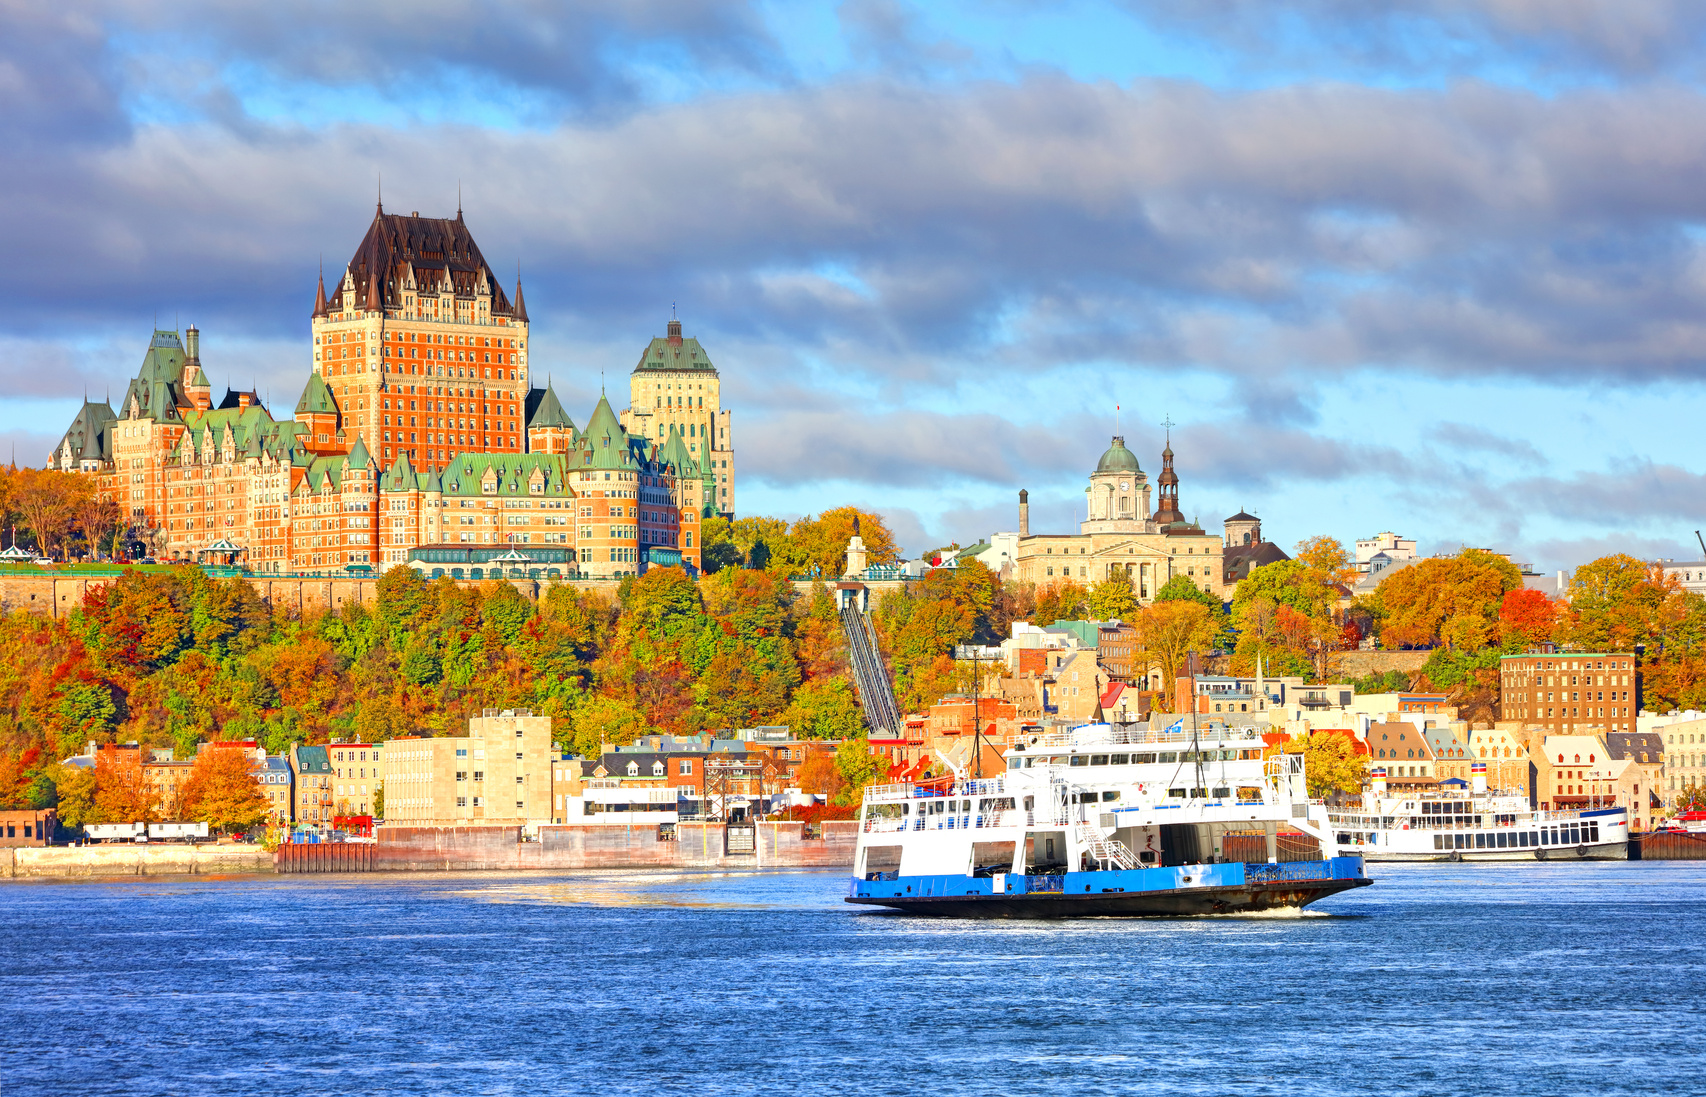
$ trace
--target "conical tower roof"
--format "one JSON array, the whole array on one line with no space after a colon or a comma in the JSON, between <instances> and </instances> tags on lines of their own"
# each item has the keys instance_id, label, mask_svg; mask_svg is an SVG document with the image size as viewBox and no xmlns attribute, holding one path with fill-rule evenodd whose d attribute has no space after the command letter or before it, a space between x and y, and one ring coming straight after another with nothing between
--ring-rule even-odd
<instances>
[{"instance_id":1,"label":"conical tower roof","mask_svg":"<svg viewBox=\"0 0 1706 1097\"><path fill-rule=\"evenodd\" d=\"M322 271L318 279L316 297L312 317L319 318L327 315L328 307Z\"/></svg>"},{"instance_id":2,"label":"conical tower roof","mask_svg":"<svg viewBox=\"0 0 1706 1097\"><path fill-rule=\"evenodd\" d=\"M369 451L365 445L363 438L358 434L348 456L348 461L351 467L358 468L365 468L373 462Z\"/></svg>"},{"instance_id":3,"label":"conical tower roof","mask_svg":"<svg viewBox=\"0 0 1706 1097\"><path fill-rule=\"evenodd\" d=\"M591 457L582 467L593 469L625 469L630 467L629 440L605 396L602 394L581 437L581 445L590 450Z\"/></svg>"},{"instance_id":4,"label":"conical tower roof","mask_svg":"<svg viewBox=\"0 0 1706 1097\"><path fill-rule=\"evenodd\" d=\"M573 431L575 426L560 404L549 382L538 400L527 425L528 429L543 428L559 428Z\"/></svg>"}]
</instances>

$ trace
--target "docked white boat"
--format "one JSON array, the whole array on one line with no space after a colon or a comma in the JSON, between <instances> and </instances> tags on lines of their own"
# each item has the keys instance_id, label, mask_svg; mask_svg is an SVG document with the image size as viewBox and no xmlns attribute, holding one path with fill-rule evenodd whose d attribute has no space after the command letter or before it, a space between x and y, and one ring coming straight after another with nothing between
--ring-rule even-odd
<instances>
[{"instance_id":1,"label":"docked white boat","mask_svg":"<svg viewBox=\"0 0 1706 1097\"><path fill-rule=\"evenodd\" d=\"M871 787L865 795L849 902L932 914L981 917L1038 917L1234 913L1303 905L1369 882L1358 852L1322 859L1285 861L1280 858L1281 835L1296 828L1320 838L1325 809L1307 799L1302 756L1284 755L1264 760L1260 731L1214 724L1201 729L1128 730L1092 724L1062 736L1040 737L1006 750L1004 774Z\"/></svg>"},{"instance_id":2,"label":"docked white boat","mask_svg":"<svg viewBox=\"0 0 1706 1097\"><path fill-rule=\"evenodd\" d=\"M1470 789L1464 791L1388 796L1384 769L1372 770L1372 789L1364 795L1360 809L1330 808L1326 814L1326 830L1337 855L1358 854L1372 862L1404 861L1627 860L1629 835L1627 810L1619 807L1590 810L1537 810L1521 792L1486 790L1485 763L1473 763Z\"/></svg>"}]
</instances>

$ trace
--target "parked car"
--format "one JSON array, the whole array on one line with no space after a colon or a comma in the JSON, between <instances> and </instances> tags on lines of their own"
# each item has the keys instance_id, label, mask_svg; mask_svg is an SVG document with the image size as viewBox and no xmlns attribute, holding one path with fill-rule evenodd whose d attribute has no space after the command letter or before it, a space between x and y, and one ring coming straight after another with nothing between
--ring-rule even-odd
<instances>
[{"instance_id":1,"label":"parked car","mask_svg":"<svg viewBox=\"0 0 1706 1097\"><path fill-rule=\"evenodd\" d=\"M50 558L42 557L34 560L34 565L41 567L48 567L55 566L56 561Z\"/></svg>"}]
</instances>

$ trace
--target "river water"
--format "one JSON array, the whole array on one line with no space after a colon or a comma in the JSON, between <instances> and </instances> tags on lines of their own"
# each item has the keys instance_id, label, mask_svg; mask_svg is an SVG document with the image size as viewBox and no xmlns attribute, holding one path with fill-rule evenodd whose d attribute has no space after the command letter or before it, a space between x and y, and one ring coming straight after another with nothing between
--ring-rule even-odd
<instances>
[{"instance_id":1,"label":"river water","mask_svg":"<svg viewBox=\"0 0 1706 1097\"><path fill-rule=\"evenodd\" d=\"M373 876L0 884L0 1094L768 1094L1361 1094L1406 1095L1699 1093L1706 1038L1696 1004L1706 1000L1706 863L1371 866L1378 883L1291 916L1046 923L939 921L847 908L842 876L800 873Z\"/></svg>"}]
</instances>

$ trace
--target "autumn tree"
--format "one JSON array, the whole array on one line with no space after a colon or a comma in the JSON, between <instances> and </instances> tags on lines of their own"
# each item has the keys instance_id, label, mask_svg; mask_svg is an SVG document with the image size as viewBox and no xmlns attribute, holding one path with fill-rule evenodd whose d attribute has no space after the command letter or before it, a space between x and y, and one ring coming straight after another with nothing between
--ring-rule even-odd
<instances>
[{"instance_id":1,"label":"autumn tree","mask_svg":"<svg viewBox=\"0 0 1706 1097\"><path fill-rule=\"evenodd\" d=\"M1135 620L1143 653L1152 668L1159 670L1163 689L1156 699L1156 706L1171 712L1175 680L1183 673L1190 653L1210 651L1214 639L1215 627L1206 608L1196 601L1156 602L1141 611Z\"/></svg>"},{"instance_id":2,"label":"autumn tree","mask_svg":"<svg viewBox=\"0 0 1706 1097\"><path fill-rule=\"evenodd\" d=\"M835 804L856 805L861 801L865 788L876 780L881 772L879 759L872 754L867 740L862 737L845 740L837 748L834 755L834 764L841 783L835 794Z\"/></svg>"},{"instance_id":3,"label":"autumn tree","mask_svg":"<svg viewBox=\"0 0 1706 1097\"><path fill-rule=\"evenodd\" d=\"M1119 620L1125 622L1133 620L1142 607L1129 577L1121 574L1112 576L1093 585L1088 592L1087 601L1088 610L1093 619L1103 621Z\"/></svg>"},{"instance_id":4,"label":"autumn tree","mask_svg":"<svg viewBox=\"0 0 1706 1097\"><path fill-rule=\"evenodd\" d=\"M15 482L11 503L36 541L38 549L45 556L55 556L72 525L80 499L94 489L90 478L51 470L19 469L15 471Z\"/></svg>"},{"instance_id":5,"label":"autumn tree","mask_svg":"<svg viewBox=\"0 0 1706 1097\"><path fill-rule=\"evenodd\" d=\"M263 821L272 807L252 773L252 762L247 748L214 744L205 748L197 755L181 791L181 811L188 820L206 823L214 833L231 833L245 831Z\"/></svg>"},{"instance_id":6,"label":"autumn tree","mask_svg":"<svg viewBox=\"0 0 1706 1097\"><path fill-rule=\"evenodd\" d=\"M1083 618L1088 608L1088 590L1071 578L1051 581L1035 590L1035 610L1030 620L1035 625L1046 628L1061 620L1078 620Z\"/></svg>"},{"instance_id":7,"label":"autumn tree","mask_svg":"<svg viewBox=\"0 0 1706 1097\"><path fill-rule=\"evenodd\" d=\"M115 761L103 754L98 757L94 774L93 812L86 818L86 822L125 823L159 821L160 795L144 777L140 764Z\"/></svg>"},{"instance_id":8,"label":"autumn tree","mask_svg":"<svg viewBox=\"0 0 1706 1097\"><path fill-rule=\"evenodd\" d=\"M1307 569L1318 574L1323 582L1347 585L1355 581L1357 572L1354 559L1337 539L1325 535L1311 537L1297 543L1294 548L1293 559Z\"/></svg>"},{"instance_id":9,"label":"autumn tree","mask_svg":"<svg viewBox=\"0 0 1706 1097\"><path fill-rule=\"evenodd\" d=\"M1230 623L1225 604L1218 595L1200 588L1189 576L1176 574L1160 587L1155 596L1155 602L1186 601L1198 602L1207 610L1216 630L1215 647L1219 648L1229 646L1232 642Z\"/></svg>"},{"instance_id":10,"label":"autumn tree","mask_svg":"<svg viewBox=\"0 0 1706 1097\"><path fill-rule=\"evenodd\" d=\"M1522 587L1521 572L1506 559L1481 550L1465 549L1454 557L1433 557L1391 572L1378 586L1372 600L1382 617L1381 638L1384 647L1430 647L1442 644L1471 651L1495 642L1500 634L1500 611L1507 594Z\"/></svg>"},{"instance_id":11,"label":"autumn tree","mask_svg":"<svg viewBox=\"0 0 1706 1097\"><path fill-rule=\"evenodd\" d=\"M1559 622L1561 607L1541 591L1524 587L1508 591L1501 602L1498 614L1500 641L1525 645L1539 644L1551 640Z\"/></svg>"},{"instance_id":12,"label":"autumn tree","mask_svg":"<svg viewBox=\"0 0 1706 1097\"><path fill-rule=\"evenodd\" d=\"M868 564L891 564L898 558L897 547L892 534L880 515L851 506L845 506L825 511L816 517L808 515L795 523L790 531L791 548L789 564L795 570L837 578L846 572L847 543L857 531L866 549Z\"/></svg>"},{"instance_id":13,"label":"autumn tree","mask_svg":"<svg viewBox=\"0 0 1706 1097\"><path fill-rule=\"evenodd\" d=\"M1356 743L1350 735L1321 730L1296 736L1264 749L1264 758L1282 754L1303 754L1307 792L1311 798L1322 799L1334 794L1353 796L1360 794L1367 781L1369 767L1368 756L1356 750Z\"/></svg>"}]
</instances>

